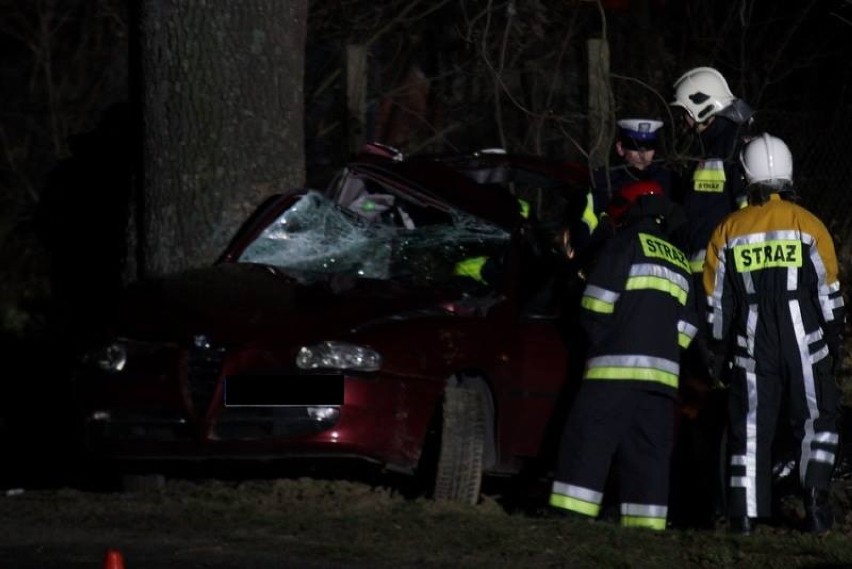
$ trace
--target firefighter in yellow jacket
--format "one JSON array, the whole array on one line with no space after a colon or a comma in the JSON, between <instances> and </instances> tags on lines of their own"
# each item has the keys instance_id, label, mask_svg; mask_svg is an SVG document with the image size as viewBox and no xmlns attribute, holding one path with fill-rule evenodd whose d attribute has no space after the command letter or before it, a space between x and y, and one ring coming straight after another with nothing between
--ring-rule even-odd
<instances>
[{"instance_id":1,"label":"firefighter in yellow jacket","mask_svg":"<svg viewBox=\"0 0 852 569\"><path fill-rule=\"evenodd\" d=\"M616 232L606 241L593 264L582 296L581 322L587 338L588 352L582 382L565 425L549 504L558 512L597 517L602 509L604 487L611 467L616 472L621 525L664 530L667 523L670 458L672 449L680 354L697 334L697 324L687 256L668 241L665 215L670 209L659 182L645 179L622 186L607 206L608 219L616 225Z\"/></svg>"},{"instance_id":2,"label":"firefighter in yellow jacket","mask_svg":"<svg viewBox=\"0 0 852 569\"><path fill-rule=\"evenodd\" d=\"M786 398L790 424L799 449L798 476L804 491L807 531L825 533L833 525L829 497L829 483L838 452L839 389L834 378L833 365L838 357L845 311L838 278L838 265L832 238L820 219L796 203L792 183L792 156L784 141L765 133L749 142L739 154L748 186L748 206L727 216L711 234L704 270L704 286L708 303L708 320L718 360L733 366L729 385L728 448L728 510L731 532L749 534L755 519L771 515L771 449L781 405Z\"/></svg>"}]
</instances>

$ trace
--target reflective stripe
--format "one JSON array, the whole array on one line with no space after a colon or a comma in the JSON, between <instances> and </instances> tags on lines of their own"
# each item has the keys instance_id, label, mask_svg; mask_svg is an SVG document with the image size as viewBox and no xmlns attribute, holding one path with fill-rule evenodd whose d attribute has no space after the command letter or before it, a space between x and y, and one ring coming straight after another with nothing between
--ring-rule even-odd
<instances>
[{"instance_id":1,"label":"reflective stripe","mask_svg":"<svg viewBox=\"0 0 852 569\"><path fill-rule=\"evenodd\" d=\"M581 306L593 312L610 313L614 312L614 305L620 296L619 293L594 285L589 285L585 288L581 302Z\"/></svg>"},{"instance_id":2,"label":"reflective stripe","mask_svg":"<svg viewBox=\"0 0 852 569\"><path fill-rule=\"evenodd\" d=\"M667 514L667 505L649 504L627 503L622 503L620 506L620 512L622 516L637 516L659 518L666 518Z\"/></svg>"},{"instance_id":3,"label":"reflective stripe","mask_svg":"<svg viewBox=\"0 0 852 569\"><path fill-rule=\"evenodd\" d=\"M568 510L589 516L596 517L600 511L600 505L588 503L578 499L553 493L550 497L549 503L551 506Z\"/></svg>"},{"instance_id":4,"label":"reflective stripe","mask_svg":"<svg viewBox=\"0 0 852 569\"><path fill-rule=\"evenodd\" d=\"M454 268L454 275L458 276L469 277L479 282L486 283L481 273L483 267L489 258L485 256L478 257L473 257L457 262Z\"/></svg>"},{"instance_id":5,"label":"reflective stripe","mask_svg":"<svg viewBox=\"0 0 852 569\"><path fill-rule=\"evenodd\" d=\"M823 333L822 329L817 329L816 331L806 335L805 340L809 345L823 338Z\"/></svg>"},{"instance_id":6,"label":"reflective stripe","mask_svg":"<svg viewBox=\"0 0 852 569\"><path fill-rule=\"evenodd\" d=\"M584 377L591 380L626 380L647 381L656 382L674 388L678 388L678 378L677 374L672 374L658 370L642 368L601 367L587 370Z\"/></svg>"},{"instance_id":7,"label":"reflective stripe","mask_svg":"<svg viewBox=\"0 0 852 569\"><path fill-rule=\"evenodd\" d=\"M519 204L520 208L520 213L522 218L527 219L529 218L530 210L530 205L528 201L518 198L517 200Z\"/></svg>"},{"instance_id":8,"label":"reflective stripe","mask_svg":"<svg viewBox=\"0 0 852 569\"><path fill-rule=\"evenodd\" d=\"M810 355L809 362L810 360L811 365L815 364L825 358L829 356L829 351L827 346L823 346L823 348L816 352Z\"/></svg>"},{"instance_id":9,"label":"reflective stripe","mask_svg":"<svg viewBox=\"0 0 852 569\"><path fill-rule=\"evenodd\" d=\"M746 348L749 355L754 359L755 351L756 334L758 323L758 310L757 305L751 304L748 308L748 313L746 319ZM754 370L754 366L750 369Z\"/></svg>"},{"instance_id":10,"label":"reflective stripe","mask_svg":"<svg viewBox=\"0 0 852 569\"><path fill-rule=\"evenodd\" d=\"M711 338L718 340L723 339L723 332L725 324L725 320L722 305L722 297L724 290L724 282L726 271L726 245L718 254L714 253L714 257L708 263L708 271L709 275L704 275L704 283L705 289L710 283L707 282L712 278L712 294L707 296L707 302L710 313L707 319L711 329ZM711 272L713 261L717 261L715 272Z\"/></svg>"},{"instance_id":11,"label":"reflective stripe","mask_svg":"<svg viewBox=\"0 0 852 569\"><path fill-rule=\"evenodd\" d=\"M814 442L827 444L838 445L839 443L839 435L836 433L823 431L821 432L815 432L813 438Z\"/></svg>"},{"instance_id":12,"label":"reflective stripe","mask_svg":"<svg viewBox=\"0 0 852 569\"><path fill-rule=\"evenodd\" d=\"M690 338L694 338L698 331L698 327L684 320L679 320L677 327L679 332L684 334L690 337Z\"/></svg>"},{"instance_id":13,"label":"reflective stripe","mask_svg":"<svg viewBox=\"0 0 852 569\"><path fill-rule=\"evenodd\" d=\"M740 368L750 372L755 372L756 368L756 363L754 359L740 356L736 356L733 361L733 365Z\"/></svg>"},{"instance_id":14,"label":"reflective stripe","mask_svg":"<svg viewBox=\"0 0 852 569\"><path fill-rule=\"evenodd\" d=\"M623 527L642 527L659 531L665 530L666 526L666 518L653 518L629 516L622 516L620 522Z\"/></svg>"},{"instance_id":15,"label":"reflective stripe","mask_svg":"<svg viewBox=\"0 0 852 569\"><path fill-rule=\"evenodd\" d=\"M554 481L552 487L552 493L575 497L584 501L599 504L603 501L603 493L593 489L557 481Z\"/></svg>"},{"instance_id":16,"label":"reflective stripe","mask_svg":"<svg viewBox=\"0 0 852 569\"><path fill-rule=\"evenodd\" d=\"M597 516L600 511L600 505L603 499L602 492L579 486L568 484L562 482L554 481L550 498L548 503L552 506L572 511L591 516Z\"/></svg>"},{"instance_id":17,"label":"reflective stripe","mask_svg":"<svg viewBox=\"0 0 852 569\"><path fill-rule=\"evenodd\" d=\"M678 343L680 347L686 349L690 344L696 335L698 330L698 328L690 323L683 320L678 320Z\"/></svg>"},{"instance_id":18,"label":"reflective stripe","mask_svg":"<svg viewBox=\"0 0 852 569\"><path fill-rule=\"evenodd\" d=\"M750 478L747 476L731 476L730 479L730 486L736 488L743 488L747 489L752 487L750 483Z\"/></svg>"},{"instance_id":19,"label":"reflective stripe","mask_svg":"<svg viewBox=\"0 0 852 569\"><path fill-rule=\"evenodd\" d=\"M689 265L691 273L703 273L705 260L706 256L706 249L701 249L692 255L689 260Z\"/></svg>"},{"instance_id":20,"label":"reflective stripe","mask_svg":"<svg viewBox=\"0 0 852 569\"><path fill-rule=\"evenodd\" d=\"M833 464L835 460L835 454L831 452L823 450L817 450L812 454L811 459L812 461Z\"/></svg>"},{"instance_id":21,"label":"reflective stripe","mask_svg":"<svg viewBox=\"0 0 852 569\"><path fill-rule=\"evenodd\" d=\"M595 298L607 303L614 304L618 299L620 295L619 293L599 286L590 284L584 289L584 295Z\"/></svg>"},{"instance_id":22,"label":"reflective stripe","mask_svg":"<svg viewBox=\"0 0 852 569\"><path fill-rule=\"evenodd\" d=\"M582 307L593 312L604 313L614 313L614 305L586 296L581 299L581 307Z\"/></svg>"},{"instance_id":23,"label":"reflective stripe","mask_svg":"<svg viewBox=\"0 0 852 569\"><path fill-rule=\"evenodd\" d=\"M581 218L584 224L588 227L589 233L593 233L599 222L598 218L595 214L594 209L594 199L592 193L588 191L586 201L586 205Z\"/></svg>"},{"instance_id":24,"label":"reflective stripe","mask_svg":"<svg viewBox=\"0 0 852 569\"><path fill-rule=\"evenodd\" d=\"M647 276L643 277L629 277L625 286L626 290L655 290L669 294L677 300L682 305L686 305L687 291L678 287L670 281L659 277L654 277Z\"/></svg>"},{"instance_id":25,"label":"reflective stripe","mask_svg":"<svg viewBox=\"0 0 852 569\"><path fill-rule=\"evenodd\" d=\"M677 374L679 371L679 363L665 358L644 355L627 354L623 355L608 355L593 357L588 360L588 365L593 367L602 366L627 367L646 367L659 369L671 373Z\"/></svg>"},{"instance_id":26,"label":"reflective stripe","mask_svg":"<svg viewBox=\"0 0 852 569\"><path fill-rule=\"evenodd\" d=\"M592 380L632 380L657 382L674 388L678 387L679 364L670 360L647 356L626 355L622 356L601 356L589 359L583 377Z\"/></svg>"},{"instance_id":27,"label":"reflective stripe","mask_svg":"<svg viewBox=\"0 0 852 569\"><path fill-rule=\"evenodd\" d=\"M694 172L693 177L693 188L695 192L699 192L720 193L724 191L724 187L726 180L726 175L724 169L724 162L720 159L709 159L700 163Z\"/></svg>"},{"instance_id":28,"label":"reflective stripe","mask_svg":"<svg viewBox=\"0 0 852 569\"><path fill-rule=\"evenodd\" d=\"M632 266L625 286L626 290L657 290L671 295L684 306L686 302L689 285L685 278L674 270L661 265L643 263Z\"/></svg>"},{"instance_id":29,"label":"reflective stripe","mask_svg":"<svg viewBox=\"0 0 852 569\"><path fill-rule=\"evenodd\" d=\"M746 376L748 399L748 409L746 417L746 450L745 454L746 462L745 491L746 497L746 515L750 517L758 517L757 496L757 470L756 466L757 456L757 408L758 404L757 395L757 377L753 371L746 371Z\"/></svg>"},{"instance_id":30,"label":"reflective stripe","mask_svg":"<svg viewBox=\"0 0 852 569\"><path fill-rule=\"evenodd\" d=\"M630 267L629 276L636 277L645 276L649 276L666 279L678 287L686 290L690 287L690 282L688 278L670 267L654 263L638 263Z\"/></svg>"}]
</instances>

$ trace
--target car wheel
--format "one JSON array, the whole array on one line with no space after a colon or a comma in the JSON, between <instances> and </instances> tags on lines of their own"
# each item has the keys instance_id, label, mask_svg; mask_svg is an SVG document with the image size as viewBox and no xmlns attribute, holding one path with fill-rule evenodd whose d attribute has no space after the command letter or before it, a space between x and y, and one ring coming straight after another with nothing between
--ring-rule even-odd
<instances>
[{"instance_id":1,"label":"car wheel","mask_svg":"<svg viewBox=\"0 0 852 569\"><path fill-rule=\"evenodd\" d=\"M433 499L473 504L478 503L482 480L486 430L485 411L482 396L478 391L459 387L447 387L444 394L441 416L440 435L433 494Z\"/></svg>"}]
</instances>

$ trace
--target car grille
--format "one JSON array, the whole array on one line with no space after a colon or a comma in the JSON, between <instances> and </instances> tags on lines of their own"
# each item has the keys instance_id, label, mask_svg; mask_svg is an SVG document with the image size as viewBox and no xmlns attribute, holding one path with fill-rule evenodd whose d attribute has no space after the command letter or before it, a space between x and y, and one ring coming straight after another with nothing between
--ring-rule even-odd
<instances>
[{"instance_id":1,"label":"car grille","mask_svg":"<svg viewBox=\"0 0 852 569\"><path fill-rule=\"evenodd\" d=\"M224 348L214 347L205 342L198 342L189 349L187 363L187 386L191 403L197 417L204 417L211 405L224 360L225 354Z\"/></svg>"},{"instance_id":2,"label":"car grille","mask_svg":"<svg viewBox=\"0 0 852 569\"><path fill-rule=\"evenodd\" d=\"M278 438L312 434L329 429L334 425L334 421L317 421L309 418L305 407L275 407L271 408L223 408L214 426L214 435L220 440L259 439Z\"/></svg>"}]
</instances>

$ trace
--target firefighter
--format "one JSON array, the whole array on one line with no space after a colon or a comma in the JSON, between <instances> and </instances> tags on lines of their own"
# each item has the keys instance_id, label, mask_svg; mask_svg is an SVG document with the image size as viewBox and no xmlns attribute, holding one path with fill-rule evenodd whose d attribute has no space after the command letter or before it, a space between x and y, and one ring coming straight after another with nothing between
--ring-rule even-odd
<instances>
[{"instance_id":1,"label":"firefighter","mask_svg":"<svg viewBox=\"0 0 852 569\"><path fill-rule=\"evenodd\" d=\"M838 452L838 425L841 394L832 369L838 360L845 309L838 279L838 264L831 235L818 218L796 203L792 181L793 165L790 151L783 140L765 133L745 145L740 157L748 187L748 206L728 216L712 233L703 274L714 353L718 361L732 364L728 404L728 511L731 532L750 534L755 519L771 515L771 448L782 403L785 399L798 454L798 477L804 491L807 531L823 534L833 526L829 497L829 483Z\"/></svg>"},{"instance_id":2,"label":"firefighter","mask_svg":"<svg viewBox=\"0 0 852 569\"><path fill-rule=\"evenodd\" d=\"M716 69L709 67L698 67L685 72L674 84L674 100L669 105L682 110L681 117L686 128L693 136L688 153L690 165L674 198L682 206L688 222L688 231L684 245L692 271L696 276L696 287L700 288L706 246L712 231L727 214L745 205L746 199L738 157L739 150L750 135L754 112L745 101L733 95L723 75ZM695 296L702 303L700 295Z\"/></svg>"},{"instance_id":3,"label":"firefighter","mask_svg":"<svg viewBox=\"0 0 852 569\"><path fill-rule=\"evenodd\" d=\"M696 67L685 72L673 85L674 99L670 104L680 115L679 119L690 139L687 167L680 174L673 194L686 219L683 232L674 239L689 257L696 303L695 310L701 316L706 310L702 280L706 247L713 230L725 216L746 204L745 186L738 158L741 147L751 135L754 112L745 101L733 95L724 76L713 67ZM675 517L682 516L702 526L714 524L717 515L726 511L724 482L719 466L724 459L721 452L725 421L726 394L717 381L708 375L707 331L702 328L706 319L702 317L700 333L682 360L682 391L693 403L694 413L684 421L679 430L675 462L679 472L676 478L676 492L690 496L688 500L679 500L689 509L674 511Z\"/></svg>"},{"instance_id":4,"label":"firefighter","mask_svg":"<svg viewBox=\"0 0 852 569\"><path fill-rule=\"evenodd\" d=\"M667 520L670 454L672 450L680 351L688 346L697 331L687 257L667 240L665 213L669 209L658 181L636 181L620 188L607 207L607 217L617 230L602 247L598 261L593 265L582 297L581 323L587 336L588 352L582 382L564 428L549 504L555 511L595 517L600 514L605 484L611 467L616 475L622 525L664 530Z\"/></svg>"}]
</instances>

